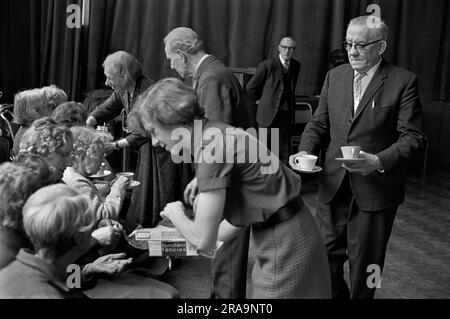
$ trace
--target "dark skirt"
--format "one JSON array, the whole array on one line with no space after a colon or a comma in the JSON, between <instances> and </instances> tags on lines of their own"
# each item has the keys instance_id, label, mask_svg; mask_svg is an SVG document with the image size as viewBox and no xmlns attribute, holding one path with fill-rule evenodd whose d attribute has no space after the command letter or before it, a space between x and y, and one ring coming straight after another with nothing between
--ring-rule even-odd
<instances>
[{"instance_id":1,"label":"dark skirt","mask_svg":"<svg viewBox=\"0 0 450 319\"><path fill-rule=\"evenodd\" d=\"M193 170L191 164L176 164L172 161L170 152L160 147L153 147L149 141L140 147L138 157L135 179L140 182L139 186L133 189L131 197L131 202L127 211L126 220L128 225L140 224L144 227L153 227L161 220L160 213L168 203L180 200L182 201L184 189L194 176Z\"/></svg>"}]
</instances>

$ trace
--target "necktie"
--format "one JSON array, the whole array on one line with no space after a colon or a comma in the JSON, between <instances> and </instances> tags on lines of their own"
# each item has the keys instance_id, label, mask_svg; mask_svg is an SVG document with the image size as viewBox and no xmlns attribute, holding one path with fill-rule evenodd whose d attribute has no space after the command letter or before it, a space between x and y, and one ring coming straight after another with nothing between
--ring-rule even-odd
<instances>
[{"instance_id":1,"label":"necktie","mask_svg":"<svg viewBox=\"0 0 450 319\"><path fill-rule=\"evenodd\" d=\"M365 72L358 73L360 72L358 72L354 79L353 89L354 97L354 111L356 114L356 111L360 102L362 95L362 85L361 81L363 77L367 75L367 73Z\"/></svg>"},{"instance_id":2,"label":"necktie","mask_svg":"<svg viewBox=\"0 0 450 319\"><path fill-rule=\"evenodd\" d=\"M197 75L195 74L193 74L192 81L192 86L195 90L196 89L197 83Z\"/></svg>"},{"instance_id":3,"label":"necktie","mask_svg":"<svg viewBox=\"0 0 450 319\"><path fill-rule=\"evenodd\" d=\"M289 68L289 64L286 60L283 64L285 71L287 72Z\"/></svg>"}]
</instances>

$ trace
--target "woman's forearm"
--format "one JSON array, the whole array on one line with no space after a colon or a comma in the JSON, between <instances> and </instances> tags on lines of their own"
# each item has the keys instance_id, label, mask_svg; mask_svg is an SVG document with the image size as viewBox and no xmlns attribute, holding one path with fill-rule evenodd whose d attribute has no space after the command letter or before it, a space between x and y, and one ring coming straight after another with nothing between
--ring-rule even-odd
<instances>
[{"instance_id":1,"label":"woman's forearm","mask_svg":"<svg viewBox=\"0 0 450 319\"><path fill-rule=\"evenodd\" d=\"M194 221L190 220L184 213L183 204L180 202L172 203L168 204L162 213L162 216L171 220L171 221L182 235L193 245L199 250L208 250L215 247L217 239L218 228L221 221L225 198L226 190L218 190L199 194L197 209Z\"/></svg>"}]
</instances>

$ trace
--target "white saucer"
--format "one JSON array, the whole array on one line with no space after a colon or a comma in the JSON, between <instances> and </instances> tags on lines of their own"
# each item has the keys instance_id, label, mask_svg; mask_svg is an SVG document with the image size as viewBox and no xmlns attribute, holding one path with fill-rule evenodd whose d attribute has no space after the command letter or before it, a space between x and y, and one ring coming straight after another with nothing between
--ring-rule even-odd
<instances>
[{"instance_id":1,"label":"white saucer","mask_svg":"<svg viewBox=\"0 0 450 319\"><path fill-rule=\"evenodd\" d=\"M336 158L334 159L340 162L346 163L357 162L365 161L367 159L364 157L360 158Z\"/></svg>"},{"instance_id":2,"label":"white saucer","mask_svg":"<svg viewBox=\"0 0 450 319\"><path fill-rule=\"evenodd\" d=\"M103 173L104 174L99 174L99 172L95 173L97 174L91 175L88 177L95 178L100 178L105 177L111 175L112 172L108 170L104 170Z\"/></svg>"},{"instance_id":3,"label":"white saucer","mask_svg":"<svg viewBox=\"0 0 450 319\"><path fill-rule=\"evenodd\" d=\"M310 174L316 173L322 171L322 167L318 166L316 166L312 169L314 170L304 170L299 168L295 166L291 166L292 169L298 172Z\"/></svg>"},{"instance_id":4,"label":"white saucer","mask_svg":"<svg viewBox=\"0 0 450 319\"><path fill-rule=\"evenodd\" d=\"M133 180L130 184L128 188L131 189L136 187L140 185L140 182L138 181Z\"/></svg>"}]
</instances>

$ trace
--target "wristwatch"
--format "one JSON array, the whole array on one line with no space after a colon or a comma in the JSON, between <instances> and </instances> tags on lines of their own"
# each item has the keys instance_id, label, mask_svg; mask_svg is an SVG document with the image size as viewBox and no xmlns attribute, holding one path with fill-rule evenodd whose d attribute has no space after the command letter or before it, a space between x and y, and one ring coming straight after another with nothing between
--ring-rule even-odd
<instances>
[{"instance_id":1,"label":"wristwatch","mask_svg":"<svg viewBox=\"0 0 450 319\"><path fill-rule=\"evenodd\" d=\"M118 142L118 140L116 140L115 143L115 148L116 150L120 149Z\"/></svg>"}]
</instances>

